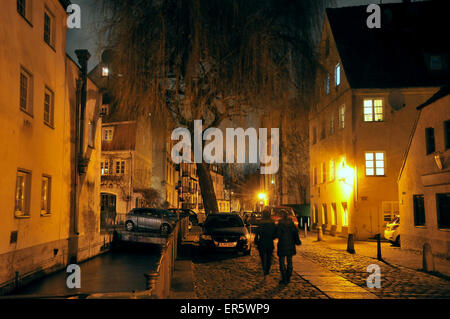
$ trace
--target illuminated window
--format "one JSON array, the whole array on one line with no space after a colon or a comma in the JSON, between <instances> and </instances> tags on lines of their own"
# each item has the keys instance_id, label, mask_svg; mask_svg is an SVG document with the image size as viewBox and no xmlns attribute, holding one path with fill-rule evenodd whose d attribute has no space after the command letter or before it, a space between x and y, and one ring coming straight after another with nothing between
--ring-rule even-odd
<instances>
[{"instance_id":1,"label":"illuminated window","mask_svg":"<svg viewBox=\"0 0 450 319\"><path fill-rule=\"evenodd\" d=\"M43 176L42 178L41 187L41 215L47 215L51 213L50 206L51 183L51 178L47 176Z\"/></svg>"},{"instance_id":2,"label":"illuminated window","mask_svg":"<svg viewBox=\"0 0 450 319\"><path fill-rule=\"evenodd\" d=\"M339 108L339 128L343 129L344 127L345 129L345 105L341 105Z\"/></svg>"},{"instance_id":3,"label":"illuminated window","mask_svg":"<svg viewBox=\"0 0 450 319\"><path fill-rule=\"evenodd\" d=\"M30 209L29 211L30 203L31 179L31 173L26 171L19 170L17 173L16 185L15 198L15 217L30 216Z\"/></svg>"},{"instance_id":4,"label":"illuminated window","mask_svg":"<svg viewBox=\"0 0 450 319\"><path fill-rule=\"evenodd\" d=\"M107 175L109 172L109 162L107 161L103 161L105 162L101 162L101 175Z\"/></svg>"},{"instance_id":5,"label":"illuminated window","mask_svg":"<svg viewBox=\"0 0 450 319\"><path fill-rule=\"evenodd\" d=\"M25 112L31 115L32 115L33 111L33 106L32 102L33 98L32 93L33 79L31 73L27 72L24 68L21 68L20 77L20 109Z\"/></svg>"},{"instance_id":6,"label":"illuminated window","mask_svg":"<svg viewBox=\"0 0 450 319\"><path fill-rule=\"evenodd\" d=\"M102 75L103 77L107 77L109 74L109 68L104 66L103 68L102 66Z\"/></svg>"},{"instance_id":7,"label":"illuminated window","mask_svg":"<svg viewBox=\"0 0 450 319\"><path fill-rule=\"evenodd\" d=\"M384 176L385 174L385 156L384 152L366 152L365 154L365 158L366 176Z\"/></svg>"},{"instance_id":8,"label":"illuminated window","mask_svg":"<svg viewBox=\"0 0 450 319\"><path fill-rule=\"evenodd\" d=\"M334 181L335 179L335 162L334 160L330 160L329 165L329 179L330 181Z\"/></svg>"},{"instance_id":9,"label":"illuminated window","mask_svg":"<svg viewBox=\"0 0 450 319\"><path fill-rule=\"evenodd\" d=\"M340 84L340 63L337 63L336 67L335 65L335 87L339 86Z\"/></svg>"},{"instance_id":10,"label":"illuminated window","mask_svg":"<svg viewBox=\"0 0 450 319\"><path fill-rule=\"evenodd\" d=\"M364 99L364 121L366 122L379 121L383 121L383 100L379 99Z\"/></svg>"},{"instance_id":11,"label":"illuminated window","mask_svg":"<svg viewBox=\"0 0 450 319\"><path fill-rule=\"evenodd\" d=\"M111 128L106 128L105 130L104 128L103 140L107 141L111 141L113 136L113 129Z\"/></svg>"},{"instance_id":12,"label":"illuminated window","mask_svg":"<svg viewBox=\"0 0 450 319\"><path fill-rule=\"evenodd\" d=\"M44 123L52 127L53 127L54 121L54 94L51 90L46 87L45 89L44 98Z\"/></svg>"}]
</instances>

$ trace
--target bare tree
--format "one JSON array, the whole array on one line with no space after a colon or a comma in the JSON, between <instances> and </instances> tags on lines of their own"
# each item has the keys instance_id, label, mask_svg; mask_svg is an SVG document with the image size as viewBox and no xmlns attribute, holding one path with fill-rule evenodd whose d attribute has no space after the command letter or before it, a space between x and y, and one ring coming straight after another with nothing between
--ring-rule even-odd
<instances>
[{"instance_id":1,"label":"bare tree","mask_svg":"<svg viewBox=\"0 0 450 319\"><path fill-rule=\"evenodd\" d=\"M164 109L169 110L178 125L193 130L193 120L203 119L204 128L217 127L225 119L244 118L248 113L283 107L287 90L300 94L312 86L316 64L315 39L321 26L326 0L265 0L104 0L104 14L107 18L106 46L115 52L113 64L121 81L112 81L125 112L151 113L156 117ZM208 164L198 162L197 169L203 201L207 214L218 210Z\"/></svg>"}]
</instances>

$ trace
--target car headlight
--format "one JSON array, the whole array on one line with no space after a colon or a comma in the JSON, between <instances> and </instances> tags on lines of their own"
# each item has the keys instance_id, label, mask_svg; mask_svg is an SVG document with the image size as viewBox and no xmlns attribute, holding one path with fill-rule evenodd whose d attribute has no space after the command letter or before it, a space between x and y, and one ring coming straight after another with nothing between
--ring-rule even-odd
<instances>
[{"instance_id":1,"label":"car headlight","mask_svg":"<svg viewBox=\"0 0 450 319\"><path fill-rule=\"evenodd\" d=\"M212 240L212 239L211 235L207 235L203 234L200 236L202 240Z\"/></svg>"}]
</instances>

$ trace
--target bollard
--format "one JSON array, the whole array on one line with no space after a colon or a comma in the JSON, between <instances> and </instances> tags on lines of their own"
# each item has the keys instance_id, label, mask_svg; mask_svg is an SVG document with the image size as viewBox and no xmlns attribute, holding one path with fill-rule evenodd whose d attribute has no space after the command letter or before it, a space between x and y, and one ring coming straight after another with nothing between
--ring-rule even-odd
<instances>
[{"instance_id":1,"label":"bollard","mask_svg":"<svg viewBox=\"0 0 450 319\"><path fill-rule=\"evenodd\" d=\"M347 251L348 252L352 254L356 253L355 252L354 245L354 238L353 234L349 234L348 236Z\"/></svg>"},{"instance_id":2,"label":"bollard","mask_svg":"<svg viewBox=\"0 0 450 319\"><path fill-rule=\"evenodd\" d=\"M423 270L428 272L432 272L435 271L434 259L433 256L431 246L429 243L425 243L423 246Z\"/></svg>"},{"instance_id":3,"label":"bollard","mask_svg":"<svg viewBox=\"0 0 450 319\"><path fill-rule=\"evenodd\" d=\"M306 239L307 235L307 223L304 223L304 236Z\"/></svg>"},{"instance_id":4,"label":"bollard","mask_svg":"<svg viewBox=\"0 0 450 319\"><path fill-rule=\"evenodd\" d=\"M322 241L323 239L322 226L318 226L318 236L317 241Z\"/></svg>"},{"instance_id":5,"label":"bollard","mask_svg":"<svg viewBox=\"0 0 450 319\"><path fill-rule=\"evenodd\" d=\"M376 234L375 237L377 241L377 260L382 260L381 247L380 234Z\"/></svg>"}]
</instances>

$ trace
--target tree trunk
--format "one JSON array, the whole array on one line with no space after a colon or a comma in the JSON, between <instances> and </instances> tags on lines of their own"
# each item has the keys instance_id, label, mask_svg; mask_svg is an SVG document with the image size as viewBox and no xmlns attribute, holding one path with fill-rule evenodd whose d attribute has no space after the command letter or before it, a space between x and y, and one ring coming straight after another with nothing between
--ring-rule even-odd
<instances>
[{"instance_id":1,"label":"tree trunk","mask_svg":"<svg viewBox=\"0 0 450 319\"><path fill-rule=\"evenodd\" d=\"M213 213L218 213L218 206L213 184L208 163L201 162L203 163L197 163L197 173L199 180L199 184L201 192L204 207L206 215Z\"/></svg>"}]
</instances>

